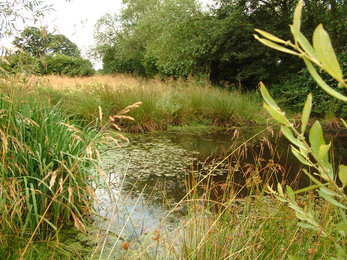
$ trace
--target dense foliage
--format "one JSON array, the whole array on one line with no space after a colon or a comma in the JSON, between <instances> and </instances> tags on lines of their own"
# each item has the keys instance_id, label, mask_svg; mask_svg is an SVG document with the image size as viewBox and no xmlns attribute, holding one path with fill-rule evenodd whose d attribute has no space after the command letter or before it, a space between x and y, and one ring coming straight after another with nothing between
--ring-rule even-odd
<instances>
[{"instance_id":1,"label":"dense foliage","mask_svg":"<svg viewBox=\"0 0 347 260\"><path fill-rule=\"evenodd\" d=\"M54 74L73 76L89 76L95 73L92 63L88 60L81 57L80 52L76 44L70 41L66 36L59 34L55 34L48 32L45 28L27 27L21 32L20 36L15 37L14 41L12 43L19 49L14 53L6 55L5 58L0 61L0 67L2 68L2 72L14 74L18 73L37 74L41 75Z\"/></svg>"},{"instance_id":2,"label":"dense foliage","mask_svg":"<svg viewBox=\"0 0 347 260\"><path fill-rule=\"evenodd\" d=\"M198 1L192 0L171 0L157 1L123 0L123 8L120 15L107 14L100 18L95 27L95 33L96 45L93 51L94 55L103 59L104 73L126 72L149 77L159 74L165 76L184 77L191 75L198 77L209 77L212 81L217 83L222 81L237 85L253 88L262 80L272 83L279 82L277 75L292 75L303 69L303 63L286 54L275 52L264 47L253 39L253 28L262 28L284 38L290 38L287 28L291 21L293 11L297 2L296 0L261 1L257 0L215 0L208 10L202 8ZM347 39L345 29L347 21L343 17L347 15L346 1L305 0L306 10L304 14L302 30L304 34L311 34L319 22L323 22L330 30L337 50L343 50Z\"/></svg>"}]
</instances>

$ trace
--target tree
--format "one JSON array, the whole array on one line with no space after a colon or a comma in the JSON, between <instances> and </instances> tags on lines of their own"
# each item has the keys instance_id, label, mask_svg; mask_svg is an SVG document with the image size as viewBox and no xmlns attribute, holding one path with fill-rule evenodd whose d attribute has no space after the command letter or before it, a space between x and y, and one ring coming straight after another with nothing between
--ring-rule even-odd
<instances>
[{"instance_id":1,"label":"tree","mask_svg":"<svg viewBox=\"0 0 347 260\"><path fill-rule=\"evenodd\" d=\"M3 38L7 36L12 36L14 33L19 31L18 25L22 20L23 24L28 20L35 22L43 18L46 13L52 10L52 6L50 5L44 4L44 1L32 0L23 0L15 1L7 0L0 3L0 38Z\"/></svg>"},{"instance_id":2,"label":"tree","mask_svg":"<svg viewBox=\"0 0 347 260\"><path fill-rule=\"evenodd\" d=\"M267 48L259 44L253 37L253 28L263 28L267 31L271 31L283 38L290 38L290 33L286 29L290 23L297 0L216 0L216 4L207 11L202 10L198 2L194 0L151 0L146 2L139 0L123 0L124 8L119 16L108 15L100 19L95 36L98 42L94 50L104 60L104 72L126 72L149 76L157 74L176 77L190 75L208 77L214 82L226 81L242 86L247 89L256 88L260 79L272 83L278 83L290 74L294 75L303 69L303 65L294 58ZM347 41L346 22L347 10L345 0L305 0L308 10L304 15L302 30L305 35L311 34L318 23L318 18L324 18L334 34L340 41L334 46L339 49L345 48Z\"/></svg>"},{"instance_id":3,"label":"tree","mask_svg":"<svg viewBox=\"0 0 347 260\"><path fill-rule=\"evenodd\" d=\"M28 21L35 23L40 20L43 19L46 14L53 10L52 5L45 4L45 1L37 0L7 0L0 2L0 39L2 38L11 36L18 32L21 24L27 24ZM70 2L72 0L65 0L66 2Z\"/></svg>"},{"instance_id":4,"label":"tree","mask_svg":"<svg viewBox=\"0 0 347 260\"><path fill-rule=\"evenodd\" d=\"M46 54L63 54L69 56L80 57L80 52L76 44L72 42L66 37L63 35L55 35L49 32L44 28L31 27L27 27L21 32L20 36L16 37L12 43L14 45L22 50L27 52L32 55L40 57Z\"/></svg>"}]
</instances>

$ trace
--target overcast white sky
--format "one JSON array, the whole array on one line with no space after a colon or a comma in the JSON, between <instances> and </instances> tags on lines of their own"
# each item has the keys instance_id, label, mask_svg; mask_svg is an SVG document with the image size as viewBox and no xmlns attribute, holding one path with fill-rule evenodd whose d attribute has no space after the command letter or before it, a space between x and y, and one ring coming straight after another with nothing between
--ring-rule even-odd
<instances>
[{"instance_id":1,"label":"overcast white sky","mask_svg":"<svg viewBox=\"0 0 347 260\"><path fill-rule=\"evenodd\" d=\"M45 3L52 4L55 11L53 11L48 15L46 15L45 24L42 25L50 24L51 28L56 27L59 31L59 33L63 34L73 42L77 44L81 51L85 53L86 49L93 44L93 35L94 25L99 18L104 14L109 12L114 13L120 12L122 0L71 0L71 2L67 2L64 0L46 0ZM7 47L12 40L8 39L4 41L0 41L0 46L5 44ZM205 3L211 2L211 0L199 0L200 2ZM96 67L99 68L100 65Z\"/></svg>"}]
</instances>

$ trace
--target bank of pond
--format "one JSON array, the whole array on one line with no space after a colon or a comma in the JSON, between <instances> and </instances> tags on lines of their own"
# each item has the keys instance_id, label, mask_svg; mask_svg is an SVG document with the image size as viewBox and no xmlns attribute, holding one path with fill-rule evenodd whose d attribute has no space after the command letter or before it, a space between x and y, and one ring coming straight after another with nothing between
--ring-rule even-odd
<instances>
[{"instance_id":1,"label":"bank of pond","mask_svg":"<svg viewBox=\"0 0 347 260\"><path fill-rule=\"evenodd\" d=\"M0 252L8 259L241 259L283 259L292 254L305 259L322 258L335 255L332 242L313 230L299 228L294 212L283 203L267 191L279 183L289 186L296 190L312 184L303 169L309 170L295 159L290 151L289 144L262 108L262 100L257 92L246 93L234 88L214 88L205 81L174 80L170 81L136 79L123 75L103 78L76 79L57 77L25 77L2 79L0 104L1 172L1 236ZM345 160L344 136L337 131L326 136L327 141L333 141L329 157L338 165ZM300 200L303 204L309 197L317 214L322 214L322 221L329 219L329 205L321 202L314 192L306 192Z\"/></svg>"}]
</instances>

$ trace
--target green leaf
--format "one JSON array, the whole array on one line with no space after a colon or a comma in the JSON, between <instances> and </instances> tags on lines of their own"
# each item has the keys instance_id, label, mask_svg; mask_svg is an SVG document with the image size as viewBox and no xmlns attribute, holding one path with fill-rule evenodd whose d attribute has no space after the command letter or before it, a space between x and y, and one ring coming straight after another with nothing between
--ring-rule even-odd
<instances>
[{"instance_id":1,"label":"green leaf","mask_svg":"<svg viewBox=\"0 0 347 260\"><path fill-rule=\"evenodd\" d=\"M321 187L321 185L317 185L317 184L315 185L311 185L307 187L297 190L294 192L295 194L306 193L308 191L316 189L320 187Z\"/></svg>"},{"instance_id":2,"label":"green leaf","mask_svg":"<svg viewBox=\"0 0 347 260\"><path fill-rule=\"evenodd\" d=\"M265 31L259 29L255 29L256 33L257 32L264 37L271 41L279 43L286 44L286 41L283 40Z\"/></svg>"},{"instance_id":3,"label":"green leaf","mask_svg":"<svg viewBox=\"0 0 347 260\"><path fill-rule=\"evenodd\" d=\"M317 72L315 68L314 68L312 64L307 58L303 57L305 63L310 73L313 78L321 88L325 91L330 95L345 102L347 102L347 97L345 96L333 89L328 85L327 85Z\"/></svg>"},{"instance_id":4,"label":"green leaf","mask_svg":"<svg viewBox=\"0 0 347 260\"><path fill-rule=\"evenodd\" d=\"M342 164L338 166L340 167L339 168L338 175L340 180L342 184L342 188L346 187L347 183L347 166L346 166Z\"/></svg>"},{"instance_id":5,"label":"green leaf","mask_svg":"<svg viewBox=\"0 0 347 260\"><path fill-rule=\"evenodd\" d=\"M345 222L341 222L335 225L335 229L340 230L347 231L347 223Z\"/></svg>"},{"instance_id":6,"label":"green leaf","mask_svg":"<svg viewBox=\"0 0 347 260\"><path fill-rule=\"evenodd\" d=\"M344 205L340 203L331 197L323 191L321 190L318 191L318 192L320 196L324 198L327 201L338 207L345 209L347 209L347 207Z\"/></svg>"},{"instance_id":7,"label":"green leaf","mask_svg":"<svg viewBox=\"0 0 347 260\"><path fill-rule=\"evenodd\" d=\"M285 125L288 125L288 123L282 112L275 109L271 106L268 106L268 105L264 103L264 107L270 114L274 119L281 123Z\"/></svg>"},{"instance_id":8,"label":"green leaf","mask_svg":"<svg viewBox=\"0 0 347 260\"><path fill-rule=\"evenodd\" d=\"M287 185L286 187L288 196L291 201L295 201L295 194L293 190L292 190L290 186Z\"/></svg>"},{"instance_id":9,"label":"green leaf","mask_svg":"<svg viewBox=\"0 0 347 260\"><path fill-rule=\"evenodd\" d=\"M310 224L302 222L298 222L298 225L303 228L311 229L316 230L316 227Z\"/></svg>"},{"instance_id":10,"label":"green leaf","mask_svg":"<svg viewBox=\"0 0 347 260\"><path fill-rule=\"evenodd\" d=\"M263 82L260 82L260 91L262 96L266 103L272 107L277 110L280 110L279 106L277 104L273 98L272 98Z\"/></svg>"},{"instance_id":11,"label":"green leaf","mask_svg":"<svg viewBox=\"0 0 347 260\"><path fill-rule=\"evenodd\" d=\"M312 95L310 92L308 95L303 109L301 121L302 122L301 127L301 132L303 136L306 130L307 125L311 111L312 107Z\"/></svg>"},{"instance_id":12,"label":"green leaf","mask_svg":"<svg viewBox=\"0 0 347 260\"><path fill-rule=\"evenodd\" d=\"M285 126L281 128L281 131L286 138L293 144L304 149L306 149L306 146L299 140L294 136L292 132L288 126Z\"/></svg>"},{"instance_id":13,"label":"green leaf","mask_svg":"<svg viewBox=\"0 0 347 260\"><path fill-rule=\"evenodd\" d=\"M304 2L300 1L299 2L296 7L294 13L293 26L291 26L292 32L295 42L296 43L297 43L301 25L301 15L303 3Z\"/></svg>"},{"instance_id":14,"label":"green leaf","mask_svg":"<svg viewBox=\"0 0 347 260\"><path fill-rule=\"evenodd\" d=\"M320 186L324 186L324 184L317 179L310 173L305 169L303 169L303 172L309 177L311 181L315 183L315 184Z\"/></svg>"},{"instance_id":15,"label":"green leaf","mask_svg":"<svg viewBox=\"0 0 347 260\"><path fill-rule=\"evenodd\" d=\"M262 36L266 38L271 41L280 43L285 44L286 44L286 41L279 38L272 34L259 29L253 29Z\"/></svg>"},{"instance_id":16,"label":"green leaf","mask_svg":"<svg viewBox=\"0 0 347 260\"><path fill-rule=\"evenodd\" d=\"M315 52L323 67L330 75L339 81L343 81L343 75L338 61L335 52L333 48L328 34L324 29L322 24L321 24L316 27L316 28L313 35L313 44L315 51Z\"/></svg>"},{"instance_id":17,"label":"green leaf","mask_svg":"<svg viewBox=\"0 0 347 260\"><path fill-rule=\"evenodd\" d=\"M329 158L328 157L328 152L331 146L331 143L330 143L326 145L321 145L319 148L318 159L324 162L325 163L327 163Z\"/></svg>"},{"instance_id":18,"label":"green leaf","mask_svg":"<svg viewBox=\"0 0 347 260\"><path fill-rule=\"evenodd\" d=\"M312 162L311 164L297 149L292 146L291 145L291 150L294 155L299 161L305 165L310 166L312 166Z\"/></svg>"},{"instance_id":19,"label":"green leaf","mask_svg":"<svg viewBox=\"0 0 347 260\"><path fill-rule=\"evenodd\" d=\"M312 46L304 35L300 32L299 33L298 38L298 42L302 48L315 63L318 64L320 63L318 57L316 55L315 51Z\"/></svg>"},{"instance_id":20,"label":"green leaf","mask_svg":"<svg viewBox=\"0 0 347 260\"><path fill-rule=\"evenodd\" d=\"M309 139L311 146L313 154L318 157L319 153L320 146L326 144L324 138L322 128L319 122L317 120L313 125L309 133Z\"/></svg>"},{"instance_id":21,"label":"green leaf","mask_svg":"<svg viewBox=\"0 0 347 260\"><path fill-rule=\"evenodd\" d=\"M262 38L261 39L258 35L254 34L254 37L259 41L265 45L273 49L286 53L298 56L301 54L299 53L284 47L266 39Z\"/></svg>"}]
</instances>

